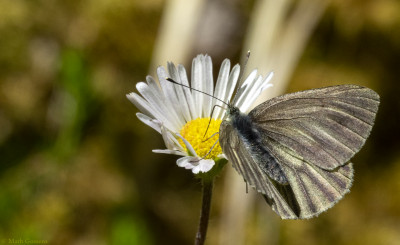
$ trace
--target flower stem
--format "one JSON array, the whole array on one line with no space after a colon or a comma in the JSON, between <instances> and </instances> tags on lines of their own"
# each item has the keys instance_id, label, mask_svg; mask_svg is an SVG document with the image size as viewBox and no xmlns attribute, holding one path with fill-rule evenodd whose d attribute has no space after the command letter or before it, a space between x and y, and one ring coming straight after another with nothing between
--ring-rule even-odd
<instances>
[{"instance_id":1,"label":"flower stem","mask_svg":"<svg viewBox=\"0 0 400 245\"><path fill-rule=\"evenodd\" d=\"M204 178L203 181L203 188L202 205L200 217L199 225L195 240L195 245L203 245L205 241L207 231L210 212L213 183L213 179L209 180L211 179Z\"/></svg>"}]
</instances>

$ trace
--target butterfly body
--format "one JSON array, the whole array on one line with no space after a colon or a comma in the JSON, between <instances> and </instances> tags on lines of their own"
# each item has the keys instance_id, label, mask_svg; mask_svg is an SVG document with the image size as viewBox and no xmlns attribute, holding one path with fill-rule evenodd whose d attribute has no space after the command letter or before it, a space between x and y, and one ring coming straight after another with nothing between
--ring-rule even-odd
<instances>
[{"instance_id":1,"label":"butterfly body","mask_svg":"<svg viewBox=\"0 0 400 245\"><path fill-rule=\"evenodd\" d=\"M370 89L354 85L340 85L325 88L308 90L276 97L261 104L255 108L247 115L239 111L236 107L229 105L227 112L227 119L221 123L219 135L220 144L224 153L235 168L247 183L263 195L274 211L284 219L301 219L314 217L336 204L350 189L353 178L353 167L350 160L362 147L372 128L379 105L379 96Z\"/></svg>"},{"instance_id":2,"label":"butterfly body","mask_svg":"<svg viewBox=\"0 0 400 245\"><path fill-rule=\"evenodd\" d=\"M250 152L253 159L268 176L272 179L282 184L287 184L287 179L285 175L279 165L276 159L270 154L268 150L265 146L262 141L261 134L257 126L253 122L249 115L242 113L238 108L233 106L229 106L227 113L229 119L228 121L237 132L237 133L244 144L246 149Z\"/></svg>"}]
</instances>

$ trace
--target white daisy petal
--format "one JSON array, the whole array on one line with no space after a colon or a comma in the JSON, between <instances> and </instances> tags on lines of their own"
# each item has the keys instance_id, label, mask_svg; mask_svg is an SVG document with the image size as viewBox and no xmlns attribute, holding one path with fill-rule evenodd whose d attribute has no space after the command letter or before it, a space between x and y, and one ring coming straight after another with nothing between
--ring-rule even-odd
<instances>
[{"instance_id":1,"label":"white daisy petal","mask_svg":"<svg viewBox=\"0 0 400 245\"><path fill-rule=\"evenodd\" d=\"M240 105L242 104L238 101L245 97L242 96L244 92L248 90L251 85L255 80L257 76L257 71L255 68L250 74L244 81L242 85L240 85L240 87L235 96L233 100L233 104L236 106Z\"/></svg>"},{"instance_id":2,"label":"white daisy petal","mask_svg":"<svg viewBox=\"0 0 400 245\"><path fill-rule=\"evenodd\" d=\"M164 67L160 66L158 67L157 68L157 76L159 80L162 90L166 98L168 98L168 99L171 104L175 104L179 103L176 101L176 95L175 91L173 87L174 84L166 80L169 76Z\"/></svg>"},{"instance_id":3,"label":"white daisy petal","mask_svg":"<svg viewBox=\"0 0 400 245\"><path fill-rule=\"evenodd\" d=\"M248 110L253 103L255 102L256 98L258 98L263 91L268 88L273 87L273 85L271 84L262 84L259 89L257 89L253 95L254 99L250 102L249 101L249 106L243 111L248 111Z\"/></svg>"},{"instance_id":4,"label":"white daisy petal","mask_svg":"<svg viewBox=\"0 0 400 245\"><path fill-rule=\"evenodd\" d=\"M260 90L260 93L264 91L266 89L270 87L273 87L273 84L263 84Z\"/></svg>"},{"instance_id":5,"label":"white daisy petal","mask_svg":"<svg viewBox=\"0 0 400 245\"><path fill-rule=\"evenodd\" d=\"M215 164L216 163L212 160L208 159L201 159L197 157L186 156L188 157L184 157L177 159L177 164L179 167L183 167L186 169L191 169L194 174L199 174L197 173L203 172L204 173L209 171Z\"/></svg>"},{"instance_id":6,"label":"white daisy petal","mask_svg":"<svg viewBox=\"0 0 400 245\"><path fill-rule=\"evenodd\" d=\"M146 79L149 91L150 91L153 93L154 97L158 99L159 100L157 104L165 106L166 104L166 99L164 94L159 84L155 81L153 77L149 76L147 76Z\"/></svg>"},{"instance_id":7,"label":"white daisy petal","mask_svg":"<svg viewBox=\"0 0 400 245\"><path fill-rule=\"evenodd\" d=\"M244 81L242 85L242 86L244 85L248 86L249 85L253 86L254 84L253 82L256 77L257 77L257 74L258 70L256 69L254 69Z\"/></svg>"},{"instance_id":8,"label":"white daisy petal","mask_svg":"<svg viewBox=\"0 0 400 245\"><path fill-rule=\"evenodd\" d=\"M168 130L163 126L161 126L161 131L162 137L164 141L166 148L172 150L176 150L174 142L172 141L168 134Z\"/></svg>"},{"instance_id":9,"label":"white daisy petal","mask_svg":"<svg viewBox=\"0 0 400 245\"><path fill-rule=\"evenodd\" d=\"M149 76L146 76L146 80L148 85L152 91L154 91L158 94L162 95L162 91L160 86L159 83L156 82L153 77Z\"/></svg>"},{"instance_id":10,"label":"white daisy petal","mask_svg":"<svg viewBox=\"0 0 400 245\"><path fill-rule=\"evenodd\" d=\"M205 56L203 62L202 61L203 71L203 89L202 91L210 95L213 95L214 86L213 81L212 68L212 64L211 57L207 56ZM204 95L203 98L203 113L204 117L208 117L210 116L213 100L212 96Z\"/></svg>"},{"instance_id":11,"label":"white daisy petal","mask_svg":"<svg viewBox=\"0 0 400 245\"><path fill-rule=\"evenodd\" d=\"M273 84L269 83L271 80L274 74L273 72L270 72L263 81L261 85L261 87L259 91L259 94L256 96L258 96L266 89L270 87L273 87Z\"/></svg>"},{"instance_id":12,"label":"white daisy petal","mask_svg":"<svg viewBox=\"0 0 400 245\"><path fill-rule=\"evenodd\" d=\"M176 160L178 161L176 162L179 167L184 167L186 169L192 169L198 165L199 163L198 159L194 157L190 156L185 156L187 157L183 157Z\"/></svg>"},{"instance_id":13,"label":"white daisy petal","mask_svg":"<svg viewBox=\"0 0 400 245\"><path fill-rule=\"evenodd\" d=\"M149 103L137 94L133 92L130 93L125 96L141 111L141 112L149 116L154 117L156 113L155 113L153 108L151 107Z\"/></svg>"},{"instance_id":14,"label":"white daisy petal","mask_svg":"<svg viewBox=\"0 0 400 245\"><path fill-rule=\"evenodd\" d=\"M165 105L166 98L165 98L164 94L156 81L151 76L147 76L146 79L148 87L147 88L153 95L156 100L158 100L157 104L158 106L163 105Z\"/></svg>"},{"instance_id":15,"label":"white daisy petal","mask_svg":"<svg viewBox=\"0 0 400 245\"><path fill-rule=\"evenodd\" d=\"M223 153L221 154L220 154L216 157L220 158L224 158L227 159L226 155Z\"/></svg>"},{"instance_id":16,"label":"white daisy petal","mask_svg":"<svg viewBox=\"0 0 400 245\"><path fill-rule=\"evenodd\" d=\"M178 150L183 152L185 151L183 147L180 144L176 137L168 130L165 127L161 126L161 133L165 144L167 148L167 149L174 150Z\"/></svg>"},{"instance_id":17,"label":"white daisy petal","mask_svg":"<svg viewBox=\"0 0 400 245\"><path fill-rule=\"evenodd\" d=\"M179 85L173 84L179 103L182 115L183 115L186 122L191 120L191 118L189 106L187 102L184 90L184 87ZM168 71L172 79L176 82L180 84L182 84L179 74L175 66L172 62L168 62Z\"/></svg>"},{"instance_id":18,"label":"white daisy petal","mask_svg":"<svg viewBox=\"0 0 400 245\"><path fill-rule=\"evenodd\" d=\"M254 86L248 86L242 94L238 101L237 102L236 106L243 112L246 112L247 110L256 99L255 95L258 91L258 85L261 84L262 80L262 76L258 76L254 81Z\"/></svg>"},{"instance_id":19,"label":"white daisy petal","mask_svg":"<svg viewBox=\"0 0 400 245\"><path fill-rule=\"evenodd\" d=\"M168 137L170 141L174 143L175 147L173 148L176 150L178 150L182 151L186 153L186 152L179 142L177 138L169 131L168 132Z\"/></svg>"},{"instance_id":20,"label":"white daisy petal","mask_svg":"<svg viewBox=\"0 0 400 245\"><path fill-rule=\"evenodd\" d=\"M202 55L199 55L193 60L192 65L192 74L191 83L192 81L191 87L197 90L202 91L203 91L203 67L201 64ZM202 111L203 100L204 94L201 93L193 90L192 93L194 99L195 107L197 113L195 113L201 117L202 117Z\"/></svg>"},{"instance_id":21,"label":"white daisy petal","mask_svg":"<svg viewBox=\"0 0 400 245\"><path fill-rule=\"evenodd\" d=\"M180 83L180 79L176 76L177 74L176 68L172 62L168 62L167 65L167 69L169 74L168 76L164 68L165 67L159 67L161 74L164 75L164 79L160 79L169 86L167 86L170 91L171 101L178 116L183 116L183 111L182 113L183 106L181 105L180 96L179 96L177 88L182 86L177 85L166 80L167 77L170 77L177 82Z\"/></svg>"},{"instance_id":22,"label":"white daisy petal","mask_svg":"<svg viewBox=\"0 0 400 245\"><path fill-rule=\"evenodd\" d=\"M174 84L166 80L167 77L169 77L164 68L165 67L158 67L157 70L157 75L165 97L166 98L164 102L164 107L168 108L170 113L172 113L171 116L173 116L177 121L180 125L181 128L185 123L181 112L181 106L178 100L178 97L175 91Z\"/></svg>"},{"instance_id":23,"label":"white daisy petal","mask_svg":"<svg viewBox=\"0 0 400 245\"><path fill-rule=\"evenodd\" d=\"M198 173L202 172L204 173L209 171L215 164L215 162L213 160L209 159L203 159L199 161L197 166L193 167L192 171L194 174L198 174Z\"/></svg>"},{"instance_id":24,"label":"white daisy petal","mask_svg":"<svg viewBox=\"0 0 400 245\"><path fill-rule=\"evenodd\" d=\"M222 63L221 65L219 74L217 79L216 86L214 94L215 97L221 99L222 101L226 101L226 94L228 94L228 92L227 88L229 75L230 65L230 61L226 58ZM221 110L220 106L221 106L225 105L220 101L214 99L214 101L213 105L219 105L214 109L213 118L221 118Z\"/></svg>"},{"instance_id":25,"label":"white daisy petal","mask_svg":"<svg viewBox=\"0 0 400 245\"><path fill-rule=\"evenodd\" d=\"M191 117L189 121L190 121L196 118L200 117L200 116L197 111L195 106L194 99L193 97L190 89L186 87L183 87L183 90L185 94L186 99L190 113ZM188 81L186 72L185 68L181 65L178 65L178 72L181 79L181 83L187 86L190 86Z\"/></svg>"},{"instance_id":26,"label":"white daisy petal","mask_svg":"<svg viewBox=\"0 0 400 245\"><path fill-rule=\"evenodd\" d=\"M175 114L167 104L163 95L160 99L156 92L150 90L148 85L146 83L140 82L135 86L140 93L147 101L150 105L150 106L153 110L152 113L156 113L156 115L152 114L157 118L160 119L170 130L175 131L179 130L182 126L177 119L177 117Z\"/></svg>"},{"instance_id":27,"label":"white daisy petal","mask_svg":"<svg viewBox=\"0 0 400 245\"><path fill-rule=\"evenodd\" d=\"M186 154L182 152L177 150L161 149L155 149L151 151L154 153L169 154L182 156L186 156Z\"/></svg>"},{"instance_id":28,"label":"white daisy petal","mask_svg":"<svg viewBox=\"0 0 400 245\"><path fill-rule=\"evenodd\" d=\"M269 84L269 82L272 78L273 74L271 71L263 80L261 76L260 76L255 79L251 85L243 93L240 97L241 102L238 101L237 105L242 112L246 112L256 100L261 93L261 92L267 88L272 87L272 84Z\"/></svg>"},{"instance_id":29,"label":"white daisy petal","mask_svg":"<svg viewBox=\"0 0 400 245\"><path fill-rule=\"evenodd\" d=\"M235 65L232 70L228 79L227 89L227 93L226 94L224 99L223 97L223 101L225 101L229 102L230 98L231 98L234 91L237 83L238 81L240 71L240 67L239 65ZM223 118L223 117L225 114L226 110L222 110L219 118Z\"/></svg>"},{"instance_id":30,"label":"white daisy petal","mask_svg":"<svg viewBox=\"0 0 400 245\"><path fill-rule=\"evenodd\" d=\"M140 121L141 121L155 130L159 133L161 134L161 127L162 123L159 121L160 120L154 119L144 114L140 113L136 113L136 115Z\"/></svg>"},{"instance_id":31,"label":"white daisy petal","mask_svg":"<svg viewBox=\"0 0 400 245\"><path fill-rule=\"evenodd\" d=\"M197 154L191 144L183 137L179 134L177 133L176 135L181 138L184 143L186 147L190 152L193 156L197 156Z\"/></svg>"},{"instance_id":32,"label":"white daisy petal","mask_svg":"<svg viewBox=\"0 0 400 245\"><path fill-rule=\"evenodd\" d=\"M270 72L265 78L263 82L263 86L266 85L268 85L273 86L273 85L269 83L272 79L274 75L274 72Z\"/></svg>"}]
</instances>

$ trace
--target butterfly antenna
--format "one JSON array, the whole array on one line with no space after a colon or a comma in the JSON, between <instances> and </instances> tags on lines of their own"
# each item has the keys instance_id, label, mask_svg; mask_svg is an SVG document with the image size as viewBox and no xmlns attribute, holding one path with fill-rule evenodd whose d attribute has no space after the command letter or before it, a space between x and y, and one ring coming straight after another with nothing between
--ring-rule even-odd
<instances>
[{"instance_id":1,"label":"butterfly antenna","mask_svg":"<svg viewBox=\"0 0 400 245\"><path fill-rule=\"evenodd\" d=\"M243 76L244 76L247 65L250 55L250 50L249 50L246 55L245 59L242 66L243 66L243 68L240 73L238 86L237 86L234 99L233 100L231 104L232 105L234 105L236 102L238 98L238 96L237 96L239 91L242 86L243 82Z\"/></svg>"},{"instance_id":2,"label":"butterfly antenna","mask_svg":"<svg viewBox=\"0 0 400 245\"><path fill-rule=\"evenodd\" d=\"M214 143L213 145L206 155L205 155L199 159L192 160L191 162L199 162L199 161L204 159L210 154L211 154L212 151L216 145L219 141L219 139L217 139Z\"/></svg>"},{"instance_id":3,"label":"butterfly antenna","mask_svg":"<svg viewBox=\"0 0 400 245\"><path fill-rule=\"evenodd\" d=\"M239 77L239 83L235 94L237 94L238 91L241 86L242 86L243 82L243 77L245 73L247 65L250 55L250 50L248 50L243 64L243 69Z\"/></svg>"},{"instance_id":4,"label":"butterfly antenna","mask_svg":"<svg viewBox=\"0 0 400 245\"><path fill-rule=\"evenodd\" d=\"M211 136L201 142L205 142L209 140L215 136L216 135L220 133L218 132L215 133L211 135ZM203 138L205 137L204 135Z\"/></svg>"},{"instance_id":5,"label":"butterfly antenna","mask_svg":"<svg viewBox=\"0 0 400 245\"><path fill-rule=\"evenodd\" d=\"M223 109L224 109L222 106L218 105L214 105L210 114L210 119L205 132L203 138L205 137L208 131L210 124L211 124L212 116L214 112L215 107L219 107ZM208 139L204 140L202 141L204 142L208 140ZM229 102L228 103L229 105Z\"/></svg>"},{"instance_id":6,"label":"butterfly antenna","mask_svg":"<svg viewBox=\"0 0 400 245\"><path fill-rule=\"evenodd\" d=\"M172 79L167 77L166 80L172 83L185 87L198 92L205 94L227 105L229 105L226 102L212 95L202 91L195 89L191 87L177 82Z\"/></svg>"}]
</instances>

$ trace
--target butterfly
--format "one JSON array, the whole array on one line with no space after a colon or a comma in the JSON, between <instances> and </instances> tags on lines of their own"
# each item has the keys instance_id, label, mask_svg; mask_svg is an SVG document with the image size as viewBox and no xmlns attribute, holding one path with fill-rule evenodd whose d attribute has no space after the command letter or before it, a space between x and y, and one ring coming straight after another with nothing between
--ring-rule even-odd
<instances>
[{"instance_id":1,"label":"butterfly","mask_svg":"<svg viewBox=\"0 0 400 245\"><path fill-rule=\"evenodd\" d=\"M219 141L224 154L247 183L264 196L265 200L282 219L305 219L315 217L337 203L350 189L353 179L353 164L349 161L362 147L369 135L373 126L379 105L379 95L371 89L354 85L340 85L286 94L266 101L256 107L247 114L242 113L230 103L226 113L226 119L221 123L219 133Z\"/></svg>"}]
</instances>

